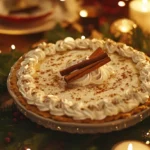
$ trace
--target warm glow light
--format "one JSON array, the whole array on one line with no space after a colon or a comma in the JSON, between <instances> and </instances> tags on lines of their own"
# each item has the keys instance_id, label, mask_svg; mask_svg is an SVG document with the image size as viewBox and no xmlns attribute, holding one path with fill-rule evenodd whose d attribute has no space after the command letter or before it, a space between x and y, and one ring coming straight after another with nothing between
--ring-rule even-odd
<instances>
[{"instance_id":1,"label":"warm glow light","mask_svg":"<svg viewBox=\"0 0 150 150\"><path fill-rule=\"evenodd\" d=\"M133 145L131 143L128 145L128 149L126 150L133 150Z\"/></svg>"},{"instance_id":2,"label":"warm glow light","mask_svg":"<svg viewBox=\"0 0 150 150\"><path fill-rule=\"evenodd\" d=\"M149 11L148 10L147 6L148 2L148 0L142 0L142 10L145 12Z\"/></svg>"},{"instance_id":3,"label":"warm glow light","mask_svg":"<svg viewBox=\"0 0 150 150\"><path fill-rule=\"evenodd\" d=\"M125 26L120 26L120 31L125 33L130 31L129 30L126 26Z\"/></svg>"},{"instance_id":4,"label":"warm glow light","mask_svg":"<svg viewBox=\"0 0 150 150\"><path fill-rule=\"evenodd\" d=\"M80 16L83 17L87 17L88 16L88 12L85 10L81 10L80 12Z\"/></svg>"},{"instance_id":5,"label":"warm glow light","mask_svg":"<svg viewBox=\"0 0 150 150\"><path fill-rule=\"evenodd\" d=\"M149 147L150 146L143 143L144 142L132 141L125 141L120 143L119 143L115 145L112 149L113 150L150 150Z\"/></svg>"},{"instance_id":6,"label":"warm glow light","mask_svg":"<svg viewBox=\"0 0 150 150\"><path fill-rule=\"evenodd\" d=\"M59 0L63 2L66 0Z\"/></svg>"},{"instance_id":7,"label":"warm glow light","mask_svg":"<svg viewBox=\"0 0 150 150\"><path fill-rule=\"evenodd\" d=\"M150 144L150 141L148 141L144 142L148 145Z\"/></svg>"},{"instance_id":8,"label":"warm glow light","mask_svg":"<svg viewBox=\"0 0 150 150\"><path fill-rule=\"evenodd\" d=\"M126 5L124 1L119 1L118 4L120 7L124 7Z\"/></svg>"},{"instance_id":9,"label":"warm glow light","mask_svg":"<svg viewBox=\"0 0 150 150\"><path fill-rule=\"evenodd\" d=\"M26 148L26 150L32 150L30 148Z\"/></svg>"},{"instance_id":10,"label":"warm glow light","mask_svg":"<svg viewBox=\"0 0 150 150\"><path fill-rule=\"evenodd\" d=\"M11 47L12 50L16 50L14 49L16 48L14 44L12 44Z\"/></svg>"},{"instance_id":11,"label":"warm glow light","mask_svg":"<svg viewBox=\"0 0 150 150\"><path fill-rule=\"evenodd\" d=\"M143 4L147 4L148 2L148 0L142 0L143 2Z\"/></svg>"},{"instance_id":12,"label":"warm glow light","mask_svg":"<svg viewBox=\"0 0 150 150\"><path fill-rule=\"evenodd\" d=\"M132 26L128 24L130 23L126 20L122 20L121 24L119 25L118 26L118 27L121 32L127 33L132 30Z\"/></svg>"},{"instance_id":13,"label":"warm glow light","mask_svg":"<svg viewBox=\"0 0 150 150\"><path fill-rule=\"evenodd\" d=\"M85 36L83 35L82 34L81 39L85 39Z\"/></svg>"}]
</instances>

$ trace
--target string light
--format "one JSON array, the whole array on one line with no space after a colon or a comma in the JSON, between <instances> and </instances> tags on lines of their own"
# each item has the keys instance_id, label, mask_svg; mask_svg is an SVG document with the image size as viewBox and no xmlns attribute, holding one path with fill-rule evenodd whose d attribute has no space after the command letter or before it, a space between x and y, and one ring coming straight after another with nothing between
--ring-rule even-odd
<instances>
[{"instance_id":1,"label":"string light","mask_svg":"<svg viewBox=\"0 0 150 150\"><path fill-rule=\"evenodd\" d=\"M15 50L16 48L16 47L13 43L11 46L11 50Z\"/></svg>"},{"instance_id":2,"label":"string light","mask_svg":"<svg viewBox=\"0 0 150 150\"><path fill-rule=\"evenodd\" d=\"M150 144L150 141L148 141L144 142L148 145Z\"/></svg>"},{"instance_id":3,"label":"string light","mask_svg":"<svg viewBox=\"0 0 150 150\"><path fill-rule=\"evenodd\" d=\"M118 4L120 7L124 7L126 5L124 1L119 1Z\"/></svg>"},{"instance_id":4,"label":"string light","mask_svg":"<svg viewBox=\"0 0 150 150\"><path fill-rule=\"evenodd\" d=\"M80 12L80 16L83 17L87 17L88 16L88 12L85 10L81 10Z\"/></svg>"},{"instance_id":5,"label":"string light","mask_svg":"<svg viewBox=\"0 0 150 150\"><path fill-rule=\"evenodd\" d=\"M83 35L82 34L81 39L85 39L85 36Z\"/></svg>"}]
</instances>

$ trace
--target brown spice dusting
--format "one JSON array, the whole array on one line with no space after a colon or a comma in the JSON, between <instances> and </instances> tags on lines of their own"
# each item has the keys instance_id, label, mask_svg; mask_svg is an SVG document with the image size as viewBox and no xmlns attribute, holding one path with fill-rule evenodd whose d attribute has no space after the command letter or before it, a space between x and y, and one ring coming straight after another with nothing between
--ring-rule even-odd
<instances>
[{"instance_id":1,"label":"brown spice dusting","mask_svg":"<svg viewBox=\"0 0 150 150\"><path fill-rule=\"evenodd\" d=\"M81 98L76 98L77 101L81 100Z\"/></svg>"},{"instance_id":2,"label":"brown spice dusting","mask_svg":"<svg viewBox=\"0 0 150 150\"><path fill-rule=\"evenodd\" d=\"M41 71L40 74L44 74L46 72Z\"/></svg>"},{"instance_id":3,"label":"brown spice dusting","mask_svg":"<svg viewBox=\"0 0 150 150\"><path fill-rule=\"evenodd\" d=\"M121 77L122 75L123 79L127 78L127 75L124 73L122 73Z\"/></svg>"},{"instance_id":4,"label":"brown spice dusting","mask_svg":"<svg viewBox=\"0 0 150 150\"><path fill-rule=\"evenodd\" d=\"M112 100L112 102L115 106L116 105L120 103L116 100Z\"/></svg>"},{"instance_id":5,"label":"brown spice dusting","mask_svg":"<svg viewBox=\"0 0 150 150\"><path fill-rule=\"evenodd\" d=\"M121 88L122 91L124 91L124 88Z\"/></svg>"}]
</instances>

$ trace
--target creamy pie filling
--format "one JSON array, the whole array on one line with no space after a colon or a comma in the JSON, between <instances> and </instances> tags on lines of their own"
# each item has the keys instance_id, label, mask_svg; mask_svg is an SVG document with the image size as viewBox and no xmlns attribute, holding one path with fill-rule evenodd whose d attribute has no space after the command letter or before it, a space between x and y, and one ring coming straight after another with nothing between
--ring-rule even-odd
<instances>
[{"instance_id":1,"label":"creamy pie filling","mask_svg":"<svg viewBox=\"0 0 150 150\"><path fill-rule=\"evenodd\" d=\"M150 94L150 64L144 53L137 51L132 48L121 43L116 43L110 40L105 41L94 39L91 40L87 39L78 39L66 38L66 39L59 41L55 44L48 44L44 43L40 44L38 48L27 53L17 74L18 80L17 85L18 83L19 90L27 101L28 104L35 105L39 108L40 111L49 111L51 114L59 116L66 115L75 119L80 120L89 118L93 120L100 120L106 118L104 117L115 115L121 112L127 112L146 102ZM104 49L112 60L98 69L69 84L65 82L59 71L69 66L85 59L91 55L98 47Z\"/></svg>"}]
</instances>

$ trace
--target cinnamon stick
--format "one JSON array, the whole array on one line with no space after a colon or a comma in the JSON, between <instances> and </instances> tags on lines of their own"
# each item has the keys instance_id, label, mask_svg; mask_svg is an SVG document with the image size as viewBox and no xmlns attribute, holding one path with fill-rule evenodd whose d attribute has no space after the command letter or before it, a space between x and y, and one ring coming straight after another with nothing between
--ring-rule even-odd
<instances>
[{"instance_id":1,"label":"cinnamon stick","mask_svg":"<svg viewBox=\"0 0 150 150\"><path fill-rule=\"evenodd\" d=\"M99 48L97 50L92 53L88 60L85 60L79 63L69 67L65 69L60 71L60 73L62 76L67 75L74 71L75 70L77 70L85 67L100 60L105 58L106 56L107 58L107 55L104 51Z\"/></svg>"},{"instance_id":2,"label":"cinnamon stick","mask_svg":"<svg viewBox=\"0 0 150 150\"><path fill-rule=\"evenodd\" d=\"M110 59L109 57L106 57L100 60L85 67L74 72L70 74L65 76L64 79L67 83L73 81L82 77L86 74L88 74L90 72L95 70L101 66L102 66L111 60Z\"/></svg>"},{"instance_id":3,"label":"cinnamon stick","mask_svg":"<svg viewBox=\"0 0 150 150\"><path fill-rule=\"evenodd\" d=\"M86 74L91 73L89 72L93 71L103 65L110 61L110 59L106 53L100 48L97 49L90 55L88 60L83 61L79 63L69 67L61 71L60 70L60 74L63 76L65 75L64 79L67 83L70 82L71 82L79 78L80 78Z\"/></svg>"},{"instance_id":4,"label":"cinnamon stick","mask_svg":"<svg viewBox=\"0 0 150 150\"><path fill-rule=\"evenodd\" d=\"M104 52L105 54L104 49L103 51L100 47L96 49L89 57L90 58L97 57L95 56L102 55Z\"/></svg>"}]
</instances>

